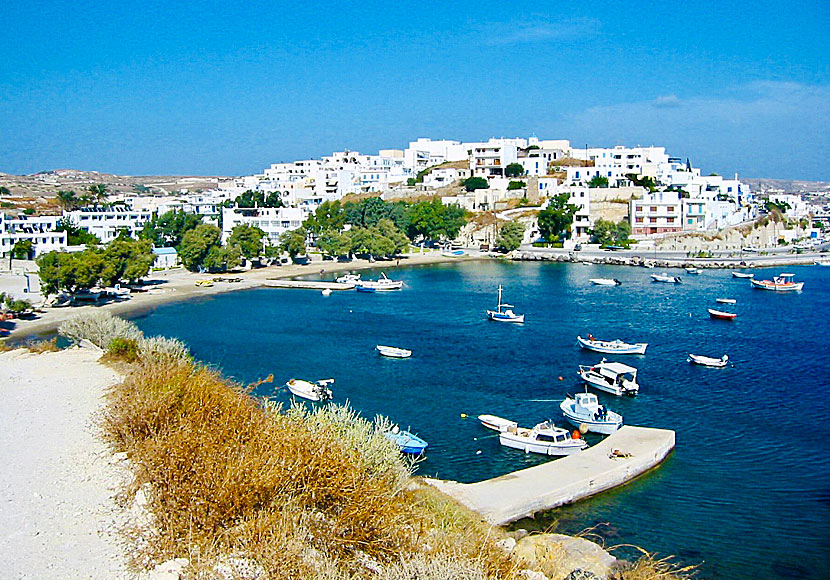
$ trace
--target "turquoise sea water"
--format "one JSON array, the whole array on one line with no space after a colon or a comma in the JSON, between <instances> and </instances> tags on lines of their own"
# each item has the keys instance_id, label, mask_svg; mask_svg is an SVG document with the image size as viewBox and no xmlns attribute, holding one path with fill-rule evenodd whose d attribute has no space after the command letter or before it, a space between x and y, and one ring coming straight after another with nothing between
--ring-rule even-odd
<instances>
[{"instance_id":1,"label":"turquoise sea water","mask_svg":"<svg viewBox=\"0 0 830 580\"><path fill-rule=\"evenodd\" d=\"M545 527L555 520L559 531L571 534L596 524L607 545L632 543L685 563L701 563L700 578L826 578L830 573L830 355L828 344L830 304L830 267L789 267L805 284L804 292L790 295L753 290L747 280L732 279L728 271L706 271L695 277L673 269L685 282L679 286L649 282L652 270L611 266L483 262L386 270L391 278L405 280L404 291L379 294L336 292L326 298L316 291L261 289L214 296L200 301L163 305L136 321L145 333L179 337L189 344L195 356L245 384L274 373L274 384L259 387L258 394L289 402L288 393L272 391L291 377L314 379L334 377L335 401L348 401L367 418L381 412L431 443L419 473L471 483L549 460L499 446L497 438L478 424L475 415L489 412L529 426L550 417L562 424L557 402L579 389L577 365L597 362L602 356L575 347L576 334L649 343L647 355L616 358L639 368L640 396L622 399L600 392L600 398L629 424L669 428L677 432L677 449L661 467L625 487L517 524L522 527ZM497 285L505 286L504 298L528 318L523 326L486 321L484 311L495 306ZM726 352L735 365L724 369L701 368L685 362L688 352L718 357ZM376 343L413 349L411 360L386 359L375 354ZM735 322L709 320L708 306L738 312ZM591 286L591 277L614 277L624 282L620 287ZM737 305L716 305L715 297L737 298ZM777 274L777 270L755 270L756 279Z\"/></svg>"}]
</instances>

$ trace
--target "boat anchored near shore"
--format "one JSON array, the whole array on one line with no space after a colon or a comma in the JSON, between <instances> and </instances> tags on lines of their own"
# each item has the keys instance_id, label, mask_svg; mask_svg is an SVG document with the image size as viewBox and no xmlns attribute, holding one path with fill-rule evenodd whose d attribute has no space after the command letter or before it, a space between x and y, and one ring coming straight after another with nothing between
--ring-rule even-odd
<instances>
[{"instance_id":1,"label":"boat anchored near shore","mask_svg":"<svg viewBox=\"0 0 830 580\"><path fill-rule=\"evenodd\" d=\"M535 453L554 456L569 455L579 452L587 448L587 442L580 437L575 439L568 430L557 427L550 421L545 421L536 425L531 429L521 427L511 428L498 434L500 445L524 451L526 453ZM579 434L577 430L576 434L577 438Z\"/></svg>"},{"instance_id":2,"label":"boat anchored near shore","mask_svg":"<svg viewBox=\"0 0 830 580\"><path fill-rule=\"evenodd\" d=\"M599 403L596 394L587 393L577 393L574 398L569 397L560 403L560 407L566 420L573 425L580 428L584 425L588 431L608 435L618 430L622 425L623 419L621 415L607 409L604 405Z\"/></svg>"},{"instance_id":3,"label":"boat anchored near shore","mask_svg":"<svg viewBox=\"0 0 830 580\"><path fill-rule=\"evenodd\" d=\"M489 320L514 323L524 323L525 318L524 314L519 315L514 313L512 309L514 307L510 304L502 303L502 286L498 285L498 296L497 307L496 311L490 310L485 311Z\"/></svg>"},{"instance_id":4,"label":"boat anchored near shore","mask_svg":"<svg viewBox=\"0 0 830 580\"><path fill-rule=\"evenodd\" d=\"M687 361L698 365L710 367L721 368L727 366L728 356L724 355L720 358L715 358L701 355L689 354Z\"/></svg>"},{"instance_id":5,"label":"boat anchored near shore","mask_svg":"<svg viewBox=\"0 0 830 580\"><path fill-rule=\"evenodd\" d=\"M618 362L608 362L603 358L599 363L591 366L585 365L579 365L578 375L588 384L598 389L618 396L625 395L636 395L639 391L639 386L636 380L638 369Z\"/></svg>"},{"instance_id":6,"label":"boat anchored near shore","mask_svg":"<svg viewBox=\"0 0 830 580\"><path fill-rule=\"evenodd\" d=\"M611 341L596 340L590 333L587 338L583 338L577 335L577 341L580 346L585 349L607 354L644 354L649 343L626 343L618 339Z\"/></svg>"},{"instance_id":7,"label":"boat anchored near shore","mask_svg":"<svg viewBox=\"0 0 830 580\"><path fill-rule=\"evenodd\" d=\"M334 382L334 379L326 379L313 382L291 378L285 385L293 395L316 402L331 400L333 397L332 390L327 386Z\"/></svg>"},{"instance_id":8,"label":"boat anchored near shore","mask_svg":"<svg viewBox=\"0 0 830 580\"><path fill-rule=\"evenodd\" d=\"M784 292L801 291L804 284L803 282L794 282L794 274L783 273L770 280L751 280L751 283L754 288L779 292Z\"/></svg>"}]
</instances>

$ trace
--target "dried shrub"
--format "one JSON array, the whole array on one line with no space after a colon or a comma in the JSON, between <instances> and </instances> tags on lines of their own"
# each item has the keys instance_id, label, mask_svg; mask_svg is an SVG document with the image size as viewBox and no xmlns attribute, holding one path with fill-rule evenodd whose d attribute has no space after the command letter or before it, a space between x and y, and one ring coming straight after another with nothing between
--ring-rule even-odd
<instances>
[{"instance_id":1,"label":"dried shrub","mask_svg":"<svg viewBox=\"0 0 830 580\"><path fill-rule=\"evenodd\" d=\"M490 577L483 570L479 562L462 559L444 554L431 555L417 554L412 558L385 568L375 577L379 580L486 580Z\"/></svg>"},{"instance_id":2,"label":"dried shrub","mask_svg":"<svg viewBox=\"0 0 830 580\"><path fill-rule=\"evenodd\" d=\"M57 345L57 337L53 337L52 339L46 340L30 340L26 342L26 348L33 353L56 352L60 350Z\"/></svg>"},{"instance_id":3,"label":"dried shrub","mask_svg":"<svg viewBox=\"0 0 830 580\"><path fill-rule=\"evenodd\" d=\"M609 550L625 547L634 549L643 554L630 567L620 570L613 575L614 580L679 580L693 578L698 566L682 566L671 562L672 556L659 558L638 546L626 545L618 545Z\"/></svg>"},{"instance_id":4,"label":"dried shrub","mask_svg":"<svg viewBox=\"0 0 830 580\"><path fill-rule=\"evenodd\" d=\"M158 336L154 337L145 338L139 342L139 353L141 358L148 362L181 361L192 360L188 347L181 341L177 339Z\"/></svg>"},{"instance_id":5,"label":"dried shrub","mask_svg":"<svg viewBox=\"0 0 830 580\"><path fill-rule=\"evenodd\" d=\"M60 334L73 341L88 340L105 351L114 339L119 338L131 339L137 341L142 338L142 334L136 325L113 315L107 311L96 310L92 311L81 312L62 323L59 328Z\"/></svg>"}]
</instances>

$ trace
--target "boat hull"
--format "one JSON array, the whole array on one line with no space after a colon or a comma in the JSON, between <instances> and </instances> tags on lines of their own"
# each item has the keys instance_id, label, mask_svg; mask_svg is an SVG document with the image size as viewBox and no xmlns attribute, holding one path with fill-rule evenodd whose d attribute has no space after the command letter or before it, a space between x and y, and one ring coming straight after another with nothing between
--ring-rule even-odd
<instances>
[{"instance_id":1,"label":"boat hull","mask_svg":"<svg viewBox=\"0 0 830 580\"><path fill-rule=\"evenodd\" d=\"M765 280L759 281L755 280L751 280L752 286L757 289L779 292L793 292L802 290L804 283L802 282L777 284L771 281Z\"/></svg>"},{"instance_id":2,"label":"boat hull","mask_svg":"<svg viewBox=\"0 0 830 580\"><path fill-rule=\"evenodd\" d=\"M720 320L733 321L737 316L737 314L720 311L712 309L708 309L708 312L711 318Z\"/></svg>"},{"instance_id":3,"label":"boat hull","mask_svg":"<svg viewBox=\"0 0 830 580\"><path fill-rule=\"evenodd\" d=\"M728 357L717 359L700 355L689 354L688 361L697 365L715 368L722 368L727 366Z\"/></svg>"},{"instance_id":4,"label":"boat hull","mask_svg":"<svg viewBox=\"0 0 830 580\"><path fill-rule=\"evenodd\" d=\"M625 389L621 386L616 384L609 384L604 377L589 370L590 371L581 370L578 375L589 385L597 389L617 396L628 395L633 395L637 393L637 390L633 390Z\"/></svg>"},{"instance_id":5,"label":"boat hull","mask_svg":"<svg viewBox=\"0 0 830 580\"><path fill-rule=\"evenodd\" d=\"M615 286L620 284L619 280L613 279L591 279L589 280L593 285L610 286Z\"/></svg>"},{"instance_id":6,"label":"boat hull","mask_svg":"<svg viewBox=\"0 0 830 580\"><path fill-rule=\"evenodd\" d=\"M491 415L480 415L477 417L483 426L498 432L505 432L511 429L517 429L518 426L516 422Z\"/></svg>"},{"instance_id":7,"label":"boat hull","mask_svg":"<svg viewBox=\"0 0 830 580\"><path fill-rule=\"evenodd\" d=\"M300 397L315 402L319 402L333 399L332 391L329 388L316 385L307 381L292 379L285 385L294 396Z\"/></svg>"},{"instance_id":8,"label":"boat hull","mask_svg":"<svg viewBox=\"0 0 830 580\"><path fill-rule=\"evenodd\" d=\"M580 346L585 349L607 354L644 354L649 343L639 343L629 344L618 341L598 341L586 339L578 336L577 340Z\"/></svg>"},{"instance_id":9,"label":"boat hull","mask_svg":"<svg viewBox=\"0 0 830 580\"><path fill-rule=\"evenodd\" d=\"M428 445L426 441L407 431L401 430L397 432L387 432L383 435L397 446L401 453L413 455L419 455L425 452Z\"/></svg>"},{"instance_id":10,"label":"boat hull","mask_svg":"<svg viewBox=\"0 0 830 580\"><path fill-rule=\"evenodd\" d=\"M487 313L488 319L499 322L518 323L524 323L525 315L515 315L511 316L506 314L488 310Z\"/></svg>"},{"instance_id":11,"label":"boat hull","mask_svg":"<svg viewBox=\"0 0 830 580\"><path fill-rule=\"evenodd\" d=\"M407 358L411 357L412 351L410 350L393 347L378 345L376 349L380 355L391 358Z\"/></svg>"},{"instance_id":12,"label":"boat hull","mask_svg":"<svg viewBox=\"0 0 830 580\"><path fill-rule=\"evenodd\" d=\"M732 276L733 278L737 278L750 279L754 277L754 273L748 273L732 272Z\"/></svg>"},{"instance_id":13,"label":"boat hull","mask_svg":"<svg viewBox=\"0 0 830 580\"><path fill-rule=\"evenodd\" d=\"M575 402L571 399L567 399L559 405L564 417L570 424L576 427L586 426L588 431L596 433L609 435L617 431L622 425L622 418L619 414L609 411L606 419L595 420L586 413L581 413Z\"/></svg>"}]
</instances>

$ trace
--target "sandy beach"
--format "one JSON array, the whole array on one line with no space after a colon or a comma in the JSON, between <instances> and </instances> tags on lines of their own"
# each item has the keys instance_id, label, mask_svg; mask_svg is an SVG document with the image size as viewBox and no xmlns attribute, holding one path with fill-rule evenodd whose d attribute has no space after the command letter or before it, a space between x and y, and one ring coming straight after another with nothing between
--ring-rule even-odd
<instances>
[{"instance_id":1,"label":"sandy beach","mask_svg":"<svg viewBox=\"0 0 830 580\"><path fill-rule=\"evenodd\" d=\"M119 380L117 372L97 362L100 352L72 347L64 351L36 354L20 349L0 354L0 426L0 496L0 569L4 578L57 578L68 579L127 578L123 548L119 543L118 529L124 516L114 499L117 487L129 474L122 458L112 454L97 435L93 417L103 406L102 397L107 387Z\"/></svg>"},{"instance_id":2,"label":"sandy beach","mask_svg":"<svg viewBox=\"0 0 830 580\"><path fill-rule=\"evenodd\" d=\"M127 317L147 311L161 304L205 297L220 293L261 287L268 279L282 279L317 275L320 280L333 280L339 273L374 268L386 270L391 278L395 269L414 266L481 259L485 256L473 256L449 257L437 252L402 256L399 260L378 261L372 262L361 259L355 259L349 262L315 261L307 265L284 265L224 274L202 274L190 272L182 268L151 273L147 278L147 292L135 292L125 299L94 305L49 307L38 313L36 318L29 320L15 320L9 336L12 341L19 342L25 339L54 332L63 321L84 310L105 308L114 314ZM215 278L239 278L238 282L217 281L211 286L196 286L195 281Z\"/></svg>"}]
</instances>

